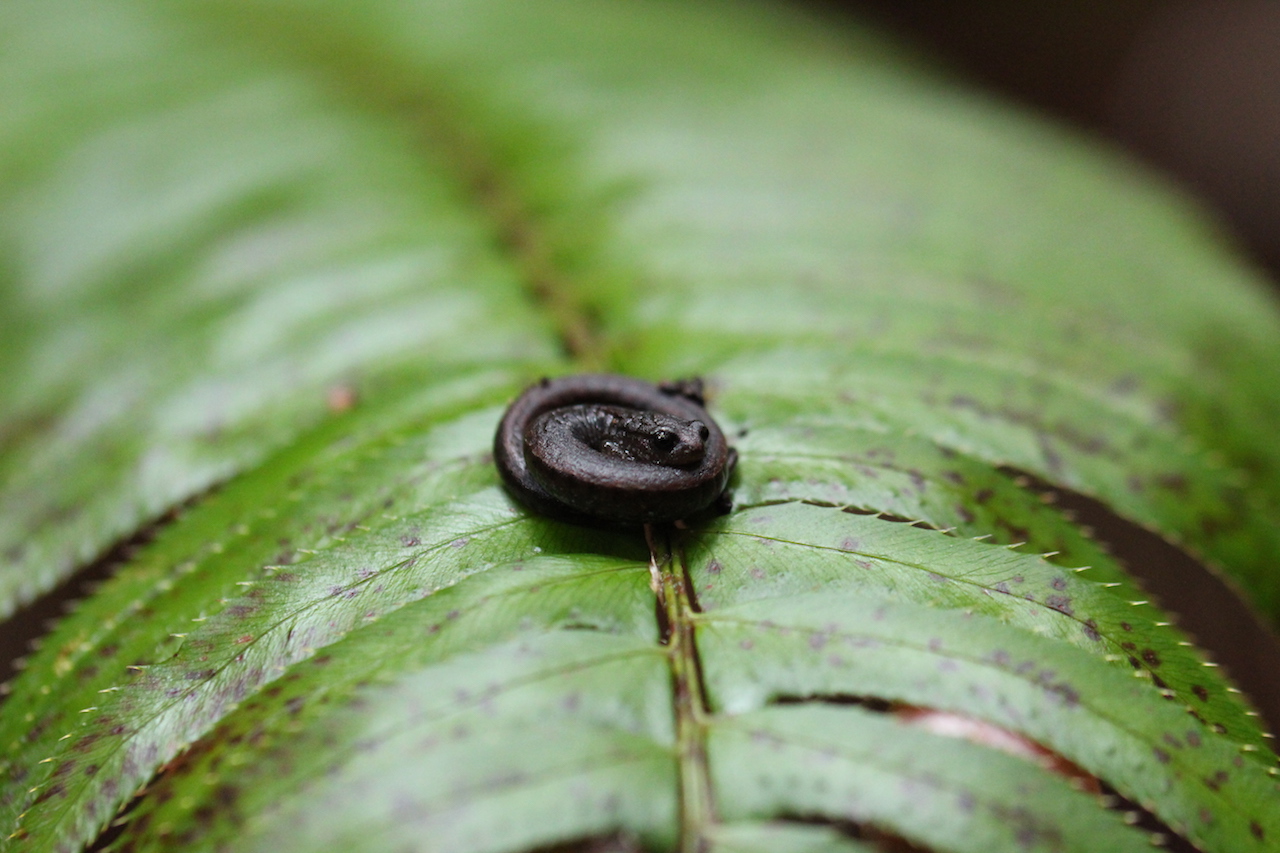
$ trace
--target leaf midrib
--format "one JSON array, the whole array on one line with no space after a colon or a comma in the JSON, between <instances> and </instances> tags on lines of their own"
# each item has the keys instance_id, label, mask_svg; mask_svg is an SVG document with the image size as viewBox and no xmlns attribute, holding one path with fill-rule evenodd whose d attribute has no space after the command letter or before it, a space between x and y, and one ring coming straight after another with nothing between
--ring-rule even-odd
<instances>
[{"instance_id":1,"label":"leaf midrib","mask_svg":"<svg viewBox=\"0 0 1280 853\"><path fill-rule=\"evenodd\" d=\"M564 355L584 370L598 370L608 364L612 346L598 318L599 314L569 273L552 263L561 246L534 211L516 173L499 166L500 142L479 131L454 104L465 103L473 93L450 83L452 74L425 63L418 68L388 50L376 50L353 20L339 22L327 19L322 10L309 9L306 28L300 31L288 8L254 5L245 12L253 16L252 26L226 12L234 3L222 3L217 8L185 7L186 24L218 32L221 43L239 46L256 64L273 63L291 70L303 69L308 80L318 84L324 95L355 113L374 113L392 121L426 162L443 162L458 191L455 199L478 214L477 220L488 225L499 254L504 255L522 283L524 296L538 312L550 321ZM535 136L540 128L527 118L520 129ZM504 121L520 121L504 114Z\"/></svg>"}]
</instances>

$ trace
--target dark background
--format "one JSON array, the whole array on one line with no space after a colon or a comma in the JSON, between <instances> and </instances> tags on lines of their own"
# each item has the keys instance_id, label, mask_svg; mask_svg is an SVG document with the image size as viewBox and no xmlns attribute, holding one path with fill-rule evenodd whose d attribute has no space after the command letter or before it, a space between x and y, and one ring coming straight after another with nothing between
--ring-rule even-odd
<instances>
[{"instance_id":1,"label":"dark background","mask_svg":"<svg viewBox=\"0 0 1280 853\"><path fill-rule=\"evenodd\" d=\"M1119 143L1137 157L1161 168L1216 210L1243 250L1280 282L1280 4L1271 0L1048 0L798 0L823 12L848 12L879 23L984 86Z\"/></svg>"}]
</instances>

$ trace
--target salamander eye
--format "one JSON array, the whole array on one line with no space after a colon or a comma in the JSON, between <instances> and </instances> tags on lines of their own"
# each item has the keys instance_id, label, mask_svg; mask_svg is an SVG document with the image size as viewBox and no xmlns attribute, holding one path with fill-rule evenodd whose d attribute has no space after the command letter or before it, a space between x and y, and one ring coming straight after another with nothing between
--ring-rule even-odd
<instances>
[{"instance_id":1,"label":"salamander eye","mask_svg":"<svg viewBox=\"0 0 1280 853\"><path fill-rule=\"evenodd\" d=\"M669 452L675 449L679 442L679 437L674 431L665 428L661 428L654 431L652 438L652 442L655 449L664 453Z\"/></svg>"}]
</instances>

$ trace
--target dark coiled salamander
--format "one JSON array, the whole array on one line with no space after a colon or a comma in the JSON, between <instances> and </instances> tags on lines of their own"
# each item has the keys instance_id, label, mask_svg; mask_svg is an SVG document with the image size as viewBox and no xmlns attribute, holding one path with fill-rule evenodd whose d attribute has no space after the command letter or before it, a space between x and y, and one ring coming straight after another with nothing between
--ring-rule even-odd
<instances>
[{"instance_id":1,"label":"dark coiled salamander","mask_svg":"<svg viewBox=\"0 0 1280 853\"><path fill-rule=\"evenodd\" d=\"M726 500L726 487L737 457L704 407L700 380L656 384L618 375L580 375L542 381L528 389L508 408L496 432L494 448L495 463L511 493L535 512L568 521L611 527L630 527L687 518Z\"/></svg>"}]
</instances>

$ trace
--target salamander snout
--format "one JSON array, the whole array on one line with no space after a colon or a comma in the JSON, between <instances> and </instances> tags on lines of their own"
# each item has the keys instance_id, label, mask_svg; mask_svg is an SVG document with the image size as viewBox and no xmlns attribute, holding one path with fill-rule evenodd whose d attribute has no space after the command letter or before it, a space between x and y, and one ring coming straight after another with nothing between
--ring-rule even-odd
<instances>
[{"instance_id":1,"label":"salamander snout","mask_svg":"<svg viewBox=\"0 0 1280 853\"><path fill-rule=\"evenodd\" d=\"M656 455L662 457L664 464L682 466L700 463L705 453L710 431L703 422L697 420L685 422L672 418L666 423L654 429L650 440Z\"/></svg>"}]
</instances>

